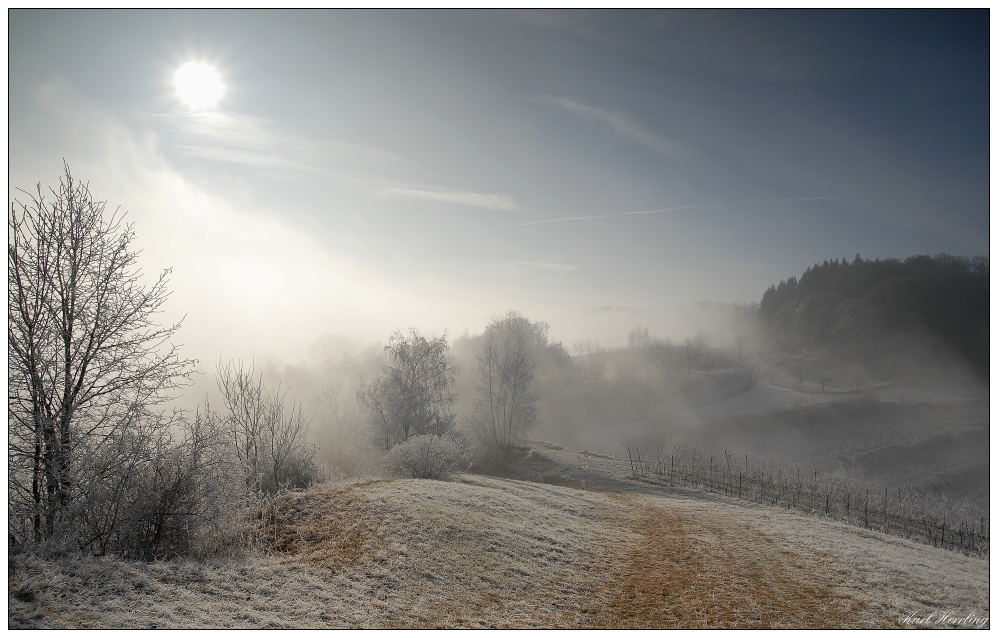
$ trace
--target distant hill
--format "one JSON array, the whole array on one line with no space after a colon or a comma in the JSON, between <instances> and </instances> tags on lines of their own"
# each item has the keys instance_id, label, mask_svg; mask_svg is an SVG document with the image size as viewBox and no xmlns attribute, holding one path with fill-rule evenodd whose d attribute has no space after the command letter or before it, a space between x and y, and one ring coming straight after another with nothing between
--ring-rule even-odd
<instances>
[{"instance_id":1,"label":"distant hill","mask_svg":"<svg viewBox=\"0 0 998 638\"><path fill-rule=\"evenodd\" d=\"M799 279L793 276L769 287L762 297L759 312L761 323L777 346L790 350L821 349L861 363L881 374L893 378L909 376L938 360L958 358L966 362L973 373L986 380L989 375L989 259L985 257L964 258L943 254L936 256L913 256L905 259L863 260L858 254L852 262L835 259L811 266Z\"/></svg>"}]
</instances>

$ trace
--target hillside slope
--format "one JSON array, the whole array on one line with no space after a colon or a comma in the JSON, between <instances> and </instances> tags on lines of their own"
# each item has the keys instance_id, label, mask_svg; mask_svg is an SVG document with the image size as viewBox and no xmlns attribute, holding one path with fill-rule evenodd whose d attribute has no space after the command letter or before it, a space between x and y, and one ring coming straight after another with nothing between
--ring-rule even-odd
<instances>
[{"instance_id":1,"label":"hillside slope","mask_svg":"<svg viewBox=\"0 0 998 638\"><path fill-rule=\"evenodd\" d=\"M986 561L815 518L675 490L668 493L628 482L600 469L600 459L567 451L536 449L531 452L534 468L567 482L582 478L589 489L462 474L449 481L379 480L343 485L283 498L259 523L262 546L246 555L206 562L137 563L100 558L11 556L9 562L9 627L809 627L902 627L906 617L988 617L989 566Z\"/></svg>"}]
</instances>

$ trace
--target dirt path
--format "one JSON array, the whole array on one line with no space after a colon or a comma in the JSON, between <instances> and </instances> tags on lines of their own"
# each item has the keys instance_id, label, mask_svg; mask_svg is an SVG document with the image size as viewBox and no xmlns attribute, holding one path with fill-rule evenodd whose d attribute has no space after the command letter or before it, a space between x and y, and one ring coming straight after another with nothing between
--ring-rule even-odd
<instances>
[{"instance_id":1,"label":"dirt path","mask_svg":"<svg viewBox=\"0 0 998 638\"><path fill-rule=\"evenodd\" d=\"M457 484L436 484L435 494L425 493L426 482L371 483L330 494L301 495L288 500L272 518L271 550L294 557L333 583L351 575L367 583L372 601L381 611L375 625L389 627L552 627L573 628L890 627L891 623L811 570L801 554L775 542L751 522L711 511L690 511L656 495L617 492L597 493L503 479L466 476Z\"/></svg>"},{"instance_id":2,"label":"dirt path","mask_svg":"<svg viewBox=\"0 0 998 638\"><path fill-rule=\"evenodd\" d=\"M8 626L26 628L209 628L445 628L896 627L907 617L988 615L989 563L901 539L772 508L731 502L722 497L663 490L621 479L621 461L552 449L589 486L555 485L462 474L449 481L370 481L285 497L256 519L262 551L203 563L183 561L139 563L104 558L23 556L9 558Z\"/></svg>"},{"instance_id":3,"label":"dirt path","mask_svg":"<svg viewBox=\"0 0 998 638\"><path fill-rule=\"evenodd\" d=\"M868 531L766 507L749 507L720 498L679 498L602 473L596 491L488 477L464 476L449 484L407 481L361 485L334 497L321 494L298 497L278 529L278 547L333 579L363 580L380 611L360 626L411 627L714 628L869 628L902 626L905 615L928 616L938 610L987 616L988 563ZM358 544L358 530L369 536Z\"/></svg>"},{"instance_id":4,"label":"dirt path","mask_svg":"<svg viewBox=\"0 0 998 638\"><path fill-rule=\"evenodd\" d=\"M813 516L697 491L649 485L630 480L628 460L570 451L536 441L539 450L559 464L566 479L615 494L629 503L628 511L643 512L634 524L643 539L633 547L627 561L631 568L622 581L636 602L630 611L621 611L628 625L649 621L654 626L697 626L688 612L681 617L654 616L638 610L655 595L639 593L668 590L673 573L693 608L702 603L694 585L700 581L683 577L680 567L687 565L699 575L715 574L732 603L731 609L756 607L739 583L770 583L762 591L779 594L781 601L796 600L785 593L797 590L793 583L803 583L803 597L793 603L805 612L794 616L793 608L766 607L766 614L727 620L715 614L722 626L746 626L763 621L778 626L896 626L906 618L988 618L990 581L989 561ZM644 556L668 568L648 571L640 569ZM828 610L829 614L811 614L817 606ZM931 626L947 626L945 621Z\"/></svg>"},{"instance_id":5,"label":"dirt path","mask_svg":"<svg viewBox=\"0 0 998 638\"><path fill-rule=\"evenodd\" d=\"M620 579L621 593L612 601L609 626L619 628L830 628L890 627L894 625L848 594L836 589L835 583L810 569L800 554L782 547L750 523L731 519L719 513L691 513L644 497L627 499L630 506L641 512L637 522L640 540L628 549L625 570Z\"/></svg>"}]
</instances>

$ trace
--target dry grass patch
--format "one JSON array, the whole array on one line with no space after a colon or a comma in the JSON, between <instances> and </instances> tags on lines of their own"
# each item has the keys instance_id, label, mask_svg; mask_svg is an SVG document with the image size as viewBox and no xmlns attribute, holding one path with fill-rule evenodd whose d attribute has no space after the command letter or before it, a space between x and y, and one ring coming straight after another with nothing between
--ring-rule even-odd
<instances>
[{"instance_id":1,"label":"dry grass patch","mask_svg":"<svg viewBox=\"0 0 998 638\"><path fill-rule=\"evenodd\" d=\"M257 536L270 554L295 561L334 588L347 583L365 598L361 604L365 627L427 628L444 627L589 627L605 610L612 594L613 552L637 537L621 523L619 503L607 496L564 487L477 476L460 476L449 482L408 479L362 483L324 492L289 495L273 501L259 512Z\"/></svg>"},{"instance_id":2,"label":"dry grass patch","mask_svg":"<svg viewBox=\"0 0 998 638\"><path fill-rule=\"evenodd\" d=\"M607 626L623 628L777 628L888 627L893 625L877 615L869 613L865 606L806 568L796 553L780 548L765 535L749 524L716 514L693 515L676 509L653 505L649 499L628 499L642 512L637 529L642 539L628 551L626 570L621 579L621 593L612 602Z\"/></svg>"},{"instance_id":3,"label":"dry grass patch","mask_svg":"<svg viewBox=\"0 0 998 638\"><path fill-rule=\"evenodd\" d=\"M335 491L288 495L275 499L260 509L257 515L258 536L267 550L297 557L335 572L346 566L358 563L363 555L384 546L384 541L376 531L380 525L379 518L363 495L360 489L369 489L375 484L370 483L361 488L351 486Z\"/></svg>"}]
</instances>

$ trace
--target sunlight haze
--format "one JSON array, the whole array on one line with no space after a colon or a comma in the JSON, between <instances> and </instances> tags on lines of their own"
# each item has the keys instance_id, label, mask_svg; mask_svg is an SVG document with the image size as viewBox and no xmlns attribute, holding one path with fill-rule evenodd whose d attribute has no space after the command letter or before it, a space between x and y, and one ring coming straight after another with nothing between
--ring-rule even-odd
<instances>
[{"instance_id":1,"label":"sunlight haze","mask_svg":"<svg viewBox=\"0 0 998 638\"><path fill-rule=\"evenodd\" d=\"M551 337L568 342L588 337L623 346L629 325L652 325L659 334L682 333L669 318L700 302L757 303L765 288L826 258L988 253L988 140L973 133L987 123L986 30L953 14L934 27L925 14L779 12L216 12L212 11L62 12L18 11L10 15L10 193L56 182L64 158L100 199L129 212L148 274L172 267L170 313L187 317L181 334L192 355L204 360L271 352L295 361L322 334L350 334L375 342L410 324L431 332L479 332L491 316L512 308L551 324Z\"/></svg>"}]
</instances>

